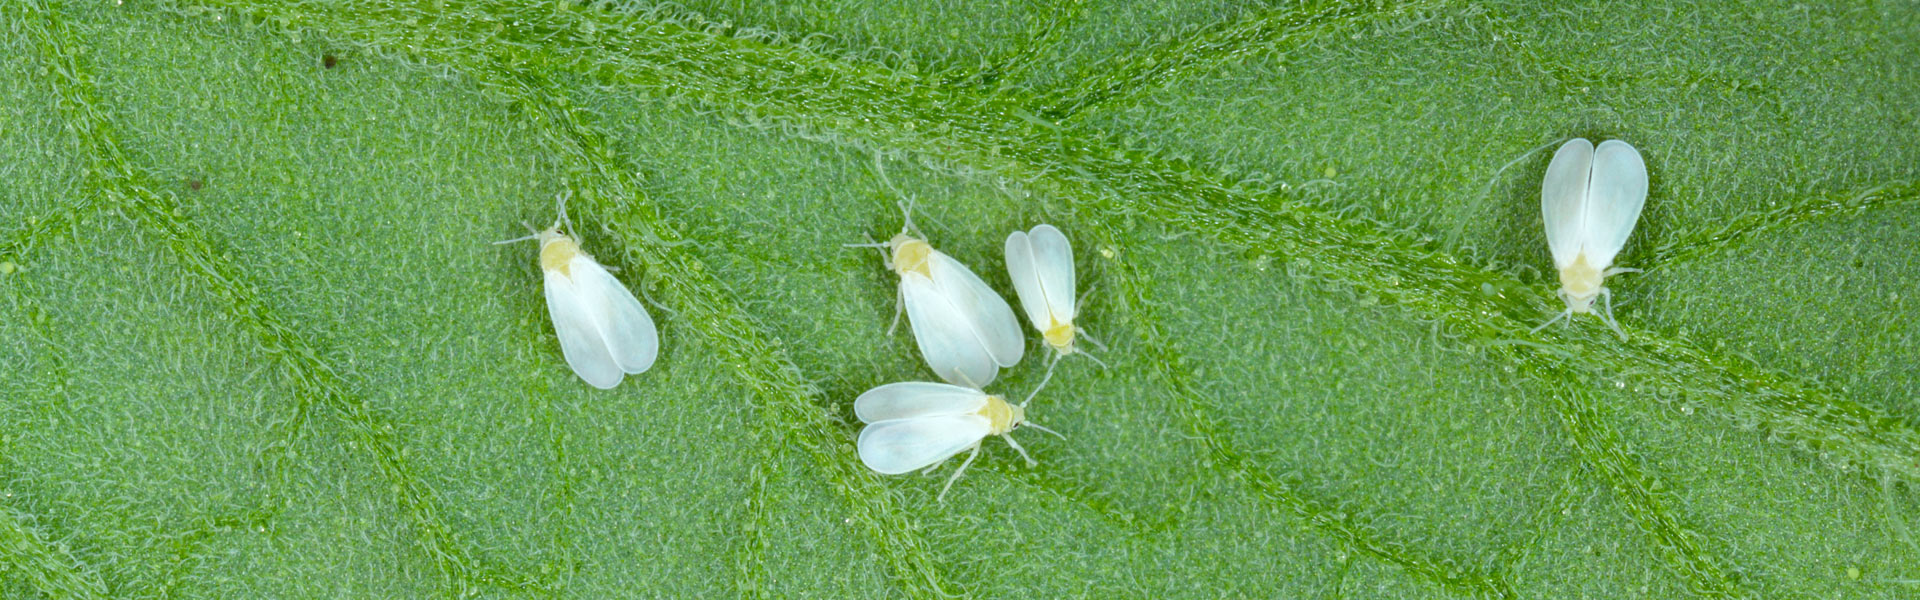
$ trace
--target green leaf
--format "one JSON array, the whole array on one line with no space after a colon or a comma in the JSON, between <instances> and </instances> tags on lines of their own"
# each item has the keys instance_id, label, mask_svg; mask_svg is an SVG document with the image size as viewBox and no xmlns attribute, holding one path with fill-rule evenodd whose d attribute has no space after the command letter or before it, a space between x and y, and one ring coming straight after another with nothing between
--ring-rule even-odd
<instances>
[{"instance_id":1,"label":"green leaf","mask_svg":"<svg viewBox=\"0 0 1920 600\"><path fill-rule=\"evenodd\" d=\"M1411 2L697 3L664 9L586 2L392 0L176 0L117 4L22 0L0 8L0 232L0 588L6 597L1616 597L1899 598L1919 592L1920 336L1908 309L1920 281L1920 104L1920 12L1906 4L1682 3L1660 5ZM851 399L876 384L932 378L906 331L889 336L894 281L871 251L842 247L898 231L907 198L929 240L1010 294L1000 252L1006 233L1050 221L1074 240L1086 305L1077 322L1110 348L1065 360L1028 414L1066 439L1013 432L1041 464L1030 468L997 439L940 503L944 475L879 477L857 461ZM1559 309L1536 206L1548 148L1569 136L1628 139L1648 158L1654 192L1620 264L1646 271L1609 278L1627 340L1588 318L1530 333ZM532 245L490 245L552 218L565 197L585 247L646 300L663 332L660 363L608 392L587 387L565 367L548 324ZM1046 368L1039 345L990 390L1023 398Z\"/></svg>"}]
</instances>

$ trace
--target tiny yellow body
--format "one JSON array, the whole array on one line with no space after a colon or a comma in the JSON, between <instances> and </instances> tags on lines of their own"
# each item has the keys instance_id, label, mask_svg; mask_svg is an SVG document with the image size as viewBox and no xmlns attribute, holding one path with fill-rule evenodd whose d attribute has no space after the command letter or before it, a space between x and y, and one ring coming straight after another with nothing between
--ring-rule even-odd
<instances>
[{"instance_id":1,"label":"tiny yellow body","mask_svg":"<svg viewBox=\"0 0 1920 600\"><path fill-rule=\"evenodd\" d=\"M1573 262L1560 270L1560 278L1562 285L1561 294L1571 312L1581 314L1589 312L1597 296L1605 290L1603 285L1604 273L1588 263L1585 253L1580 253Z\"/></svg>"},{"instance_id":2,"label":"tiny yellow body","mask_svg":"<svg viewBox=\"0 0 1920 600\"><path fill-rule=\"evenodd\" d=\"M540 247L539 261L543 270L558 272L562 275L571 278L570 263L580 253L577 242L570 236L559 232L556 227L538 233L537 237Z\"/></svg>"},{"instance_id":3,"label":"tiny yellow body","mask_svg":"<svg viewBox=\"0 0 1920 600\"><path fill-rule=\"evenodd\" d=\"M989 421L989 435L1002 435L1021 425L1025 420L1023 407L1006 402L1003 396L997 395L989 395L985 404L976 414L986 417Z\"/></svg>"},{"instance_id":4,"label":"tiny yellow body","mask_svg":"<svg viewBox=\"0 0 1920 600\"><path fill-rule=\"evenodd\" d=\"M1062 323L1055 317L1051 319L1051 324L1043 333L1043 337L1047 344L1062 355L1070 354L1075 351L1073 344L1075 333L1075 328L1071 322Z\"/></svg>"},{"instance_id":5,"label":"tiny yellow body","mask_svg":"<svg viewBox=\"0 0 1920 600\"><path fill-rule=\"evenodd\" d=\"M903 233L895 235L888 243L892 251L888 266L903 278L910 273L916 273L924 277L931 277L929 258L933 248L926 242Z\"/></svg>"}]
</instances>

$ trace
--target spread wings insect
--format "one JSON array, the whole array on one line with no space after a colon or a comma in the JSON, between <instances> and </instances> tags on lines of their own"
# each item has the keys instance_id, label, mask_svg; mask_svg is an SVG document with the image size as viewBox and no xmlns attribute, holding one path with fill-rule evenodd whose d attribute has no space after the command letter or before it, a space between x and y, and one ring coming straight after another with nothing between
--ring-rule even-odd
<instances>
[{"instance_id":1,"label":"spread wings insect","mask_svg":"<svg viewBox=\"0 0 1920 600\"><path fill-rule=\"evenodd\" d=\"M544 287L549 313L567 363L582 380L597 388L610 389L619 384L625 375L642 373L651 367L657 355L658 333L649 313L630 291L591 256L581 250L566 215L563 197L560 203L560 216L553 225L530 236L496 243L501 244L529 240L538 240L540 264L544 273Z\"/></svg>"},{"instance_id":2,"label":"spread wings insect","mask_svg":"<svg viewBox=\"0 0 1920 600\"><path fill-rule=\"evenodd\" d=\"M1549 165L1542 186L1542 206L1546 235L1562 286L1558 292L1568 309L1534 330L1575 314L1591 312L1596 298L1603 301L1604 311L1594 313L1624 339L1625 334L1611 315L1611 293L1604 285L1604 277L1638 269L1612 268L1613 260L1624 246L1636 224L1648 190L1647 170L1641 156L1630 144L1617 140L1606 140L1596 148L1587 139L1575 138L1560 146Z\"/></svg>"},{"instance_id":3,"label":"spread wings insect","mask_svg":"<svg viewBox=\"0 0 1920 600\"><path fill-rule=\"evenodd\" d=\"M912 235L911 206L901 206L907 214L902 230L885 243L848 244L852 247L872 247L881 249L886 266L900 277L894 327L903 309L907 316L919 348L930 368L947 382L979 389L993 382L1001 368L1015 366L1024 355L1024 341L1011 308L1004 299L962 263L933 248L928 242Z\"/></svg>"},{"instance_id":4,"label":"spread wings insect","mask_svg":"<svg viewBox=\"0 0 1920 600\"><path fill-rule=\"evenodd\" d=\"M1044 340L1055 352L1041 386L1050 380L1053 368L1061 358L1077 352L1106 367L1104 363L1076 346L1076 336L1096 345L1101 345L1074 323L1078 306L1075 271L1071 244L1059 229L1049 224L1041 224L1026 232L1017 231L1008 235L1005 244L1007 269L1028 320L1041 333Z\"/></svg>"},{"instance_id":5,"label":"spread wings insect","mask_svg":"<svg viewBox=\"0 0 1920 600\"><path fill-rule=\"evenodd\" d=\"M856 444L862 462L877 472L890 475L925 469L930 471L962 451L969 451L968 457L945 483L937 499L943 499L946 492L977 456L982 441L989 435L1000 435L1031 465L1038 465L1008 433L1022 425L1058 434L1025 419L1025 402L1018 405L1010 404L1001 396L966 387L931 382L901 382L878 386L860 395L854 403L855 415L867 425L859 434Z\"/></svg>"}]
</instances>

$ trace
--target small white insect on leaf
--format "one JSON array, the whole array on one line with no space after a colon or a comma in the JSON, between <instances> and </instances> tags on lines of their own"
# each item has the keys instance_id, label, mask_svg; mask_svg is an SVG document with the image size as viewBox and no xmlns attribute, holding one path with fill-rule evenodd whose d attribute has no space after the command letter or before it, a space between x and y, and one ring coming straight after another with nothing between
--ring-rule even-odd
<instances>
[{"instance_id":1,"label":"small white insect on leaf","mask_svg":"<svg viewBox=\"0 0 1920 600\"><path fill-rule=\"evenodd\" d=\"M900 277L893 331L903 311L909 319L919 349L933 372L950 383L981 389L997 378L1000 368L1015 366L1024 356L1024 341L1009 303L962 263L935 249L923 239L912 235L911 206L901 205L907 215L901 231L885 243L848 244L852 247L879 247L886 266Z\"/></svg>"},{"instance_id":2,"label":"small white insect on leaf","mask_svg":"<svg viewBox=\"0 0 1920 600\"><path fill-rule=\"evenodd\" d=\"M1043 379L1043 384L1050 379L1053 367L1059 359L1070 354L1080 353L1105 367L1104 363L1076 346L1076 336L1098 345L1085 331L1074 323L1078 306L1073 249L1063 232L1049 224L1041 224L1025 232L1015 231L1006 238L1005 247L1007 269L1024 311L1032 324L1055 354L1048 367L1048 377Z\"/></svg>"},{"instance_id":3,"label":"small white insect on leaf","mask_svg":"<svg viewBox=\"0 0 1920 600\"><path fill-rule=\"evenodd\" d=\"M532 235L498 243L538 240L539 262L544 273L544 289L550 315L566 361L580 378L596 388L609 389L618 385L625 375L646 372L654 363L659 346L657 329L648 311L629 290L591 256L581 250L565 211L565 199L562 195L559 205L560 216L553 225Z\"/></svg>"},{"instance_id":4,"label":"small white insect on leaf","mask_svg":"<svg viewBox=\"0 0 1920 600\"><path fill-rule=\"evenodd\" d=\"M1647 171L1641 156L1630 144L1617 140L1604 141L1597 148L1584 138L1576 138L1561 145L1551 161L1542 184L1542 209L1546 235L1562 286L1558 292L1568 309L1533 331L1575 314L1590 313L1596 298L1603 302L1604 311L1594 313L1625 340L1626 335L1611 314L1611 292L1603 285L1606 276L1638 269L1612 268L1613 261L1627 241L1636 224L1648 191Z\"/></svg>"},{"instance_id":5,"label":"small white insect on leaf","mask_svg":"<svg viewBox=\"0 0 1920 600\"><path fill-rule=\"evenodd\" d=\"M861 461L875 471L889 476L923 469L930 471L962 451L969 451L968 457L945 483L936 501L943 500L945 493L977 456L982 441L989 435L1000 435L1031 465L1038 465L1008 433L1023 425L1052 432L1025 419L1025 404L1010 404L1001 396L988 394L978 389L947 384L926 382L901 382L878 386L860 395L854 405L856 416L867 425L859 434L856 444Z\"/></svg>"}]
</instances>

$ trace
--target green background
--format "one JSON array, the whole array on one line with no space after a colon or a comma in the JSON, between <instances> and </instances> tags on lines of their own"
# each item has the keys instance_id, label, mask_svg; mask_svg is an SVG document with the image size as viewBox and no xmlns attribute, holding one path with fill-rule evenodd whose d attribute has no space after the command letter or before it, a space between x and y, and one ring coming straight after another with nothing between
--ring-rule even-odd
<instances>
[{"instance_id":1,"label":"green background","mask_svg":"<svg viewBox=\"0 0 1920 600\"><path fill-rule=\"evenodd\" d=\"M667 9L571 2L136 0L115 3L17 0L0 12L0 597L1187 597L1900 598L1920 595L1920 332L1911 309L1920 294L1920 9L1907 2L1414 3L698 1ZM876 384L931 378L906 332L887 337L895 282L873 253L840 246L897 231L902 194L931 242L1010 294L999 249L1007 232L1049 221L1073 238L1087 301L1078 323L1107 343L1106 368L1068 359L1028 413L1067 439L1016 431L1038 468L995 439L942 504L933 500L945 475L877 477L857 462L851 399ZM1626 342L1588 318L1529 334L1560 307L1537 213L1537 186L1554 142L1573 136L1628 139L1646 156L1653 184L1645 215L1619 263L1648 270L1611 279ZM549 220L562 193L590 251L647 300L663 332L660 363L609 392L589 388L568 371L551 336L532 245L488 245ZM992 390L1022 397L1044 370L1039 345Z\"/></svg>"}]
</instances>

